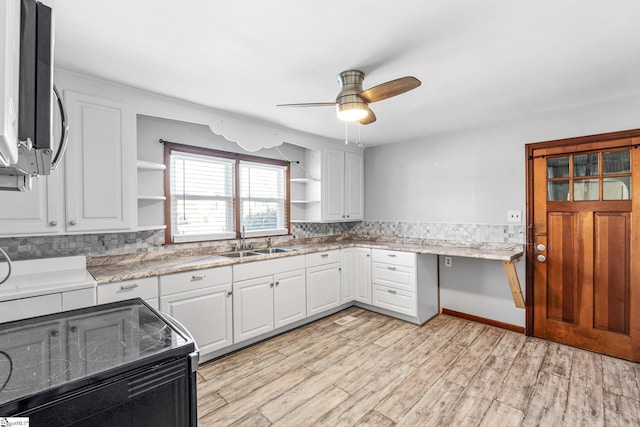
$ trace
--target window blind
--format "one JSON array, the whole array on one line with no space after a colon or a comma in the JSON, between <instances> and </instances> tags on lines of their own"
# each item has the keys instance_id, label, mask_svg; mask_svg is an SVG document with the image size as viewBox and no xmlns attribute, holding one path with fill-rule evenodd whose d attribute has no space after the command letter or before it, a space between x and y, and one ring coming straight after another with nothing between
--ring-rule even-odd
<instances>
[{"instance_id":1,"label":"window blind","mask_svg":"<svg viewBox=\"0 0 640 427\"><path fill-rule=\"evenodd\" d=\"M240 161L239 169L240 203L240 222L248 236L254 235L287 234L286 184L285 177L287 168L283 166L257 163L246 161Z\"/></svg>"},{"instance_id":2,"label":"window blind","mask_svg":"<svg viewBox=\"0 0 640 427\"><path fill-rule=\"evenodd\" d=\"M170 188L171 206L172 240L176 242L235 238L234 224L234 190L233 186L234 160L190 153L179 151L172 151L170 158Z\"/></svg>"}]
</instances>

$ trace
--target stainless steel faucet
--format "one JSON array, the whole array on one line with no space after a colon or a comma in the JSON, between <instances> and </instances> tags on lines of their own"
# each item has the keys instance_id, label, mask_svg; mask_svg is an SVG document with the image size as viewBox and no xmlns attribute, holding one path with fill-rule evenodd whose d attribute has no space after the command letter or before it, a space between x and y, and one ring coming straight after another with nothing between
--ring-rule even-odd
<instances>
[{"instance_id":1,"label":"stainless steel faucet","mask_svg":"<svg viewBox=\"0 0 640 427\"><path fill-rule=\"evenodd\" d=\"M268 237L266 242L267 244L267 248L271 248L272 242L271 237Z\"/></svg>"},{"instance_id":2,"label":"stainless steel faucet","mask_svg":"<svg viewBox=\"0 0 640 427\"><path fill-rule=\"evenodd\" d=\"M241 237L240 250L242 250L246 249L246 236L245 227L244 225L242 226Z\"/></svg>"}]
</instances>

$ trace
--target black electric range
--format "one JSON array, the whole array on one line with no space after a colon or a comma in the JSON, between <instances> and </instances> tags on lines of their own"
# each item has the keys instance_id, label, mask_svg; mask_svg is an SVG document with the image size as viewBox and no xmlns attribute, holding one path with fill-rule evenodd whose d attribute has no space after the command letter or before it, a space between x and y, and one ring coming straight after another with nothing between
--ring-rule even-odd
<instances>
[{"instance_id":1,"label":"black electric range","mask_svg":"<svg viewBox=\"0 0 640 427\"><path fill-rule=\"evenodd\" d=\"M196 409L196 373L198 361L197 347L187 331L173 319L155 311L139 298L124 301L0 324L0 417L29 417L30 425L65 426L195 426L197 422Z\"/></svg>"}]
</instances>

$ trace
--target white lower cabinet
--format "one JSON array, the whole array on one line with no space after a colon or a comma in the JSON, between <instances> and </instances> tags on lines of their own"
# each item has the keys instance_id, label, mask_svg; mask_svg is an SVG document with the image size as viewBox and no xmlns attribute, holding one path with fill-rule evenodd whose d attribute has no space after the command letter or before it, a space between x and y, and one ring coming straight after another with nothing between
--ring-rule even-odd
<instances>
[{"instance_id":1,"label":"white lower cabinet","mask_svg":"<svg viewBox=\"0 0 640 427\"><path fill-rule=\"evenodd\" d=\"M425 254L377 249L373 249L371 270L372 290L371 305L386 310L411 317L410 321L421 324L437 314L439 309L437 255Z\"/></svg>"},{"instance_id":2,"label":"white lower cabinet","mask_svg":"<svg viewBox=\"0 0 640 427\"><path fill-rule=\"evenodd\" d=\"M342 301L341 286L341 259L340 250L315 253L306 255L307 259L306 282L307 280L307 316L317 314L336 307L340 306Z\"/></svg>"},{"instance_id":3,"label":"white lower cabinet","mask_svg":"<svg viewBox=\"0 0 640 427\"><path fill-rule=\"evenodd\" d=\"M274 274L257 278L233 282L233 319L234 339L235 343L258 336L306 317L305 302L305 273L303 269Z\"/></svg>"},{"instance_id":4,"label":"white lower cabinet","mask_svg":"<svg viewBox=\"0 0 640 427\"><path fill-rule=\"evenodd\" d=\"M354 259L352 265L352 270L353 272L351 276L354 292L354 300L369 304L371 303L371 248L362 248L356 247L354 250Z\"/></svg>"},{"instance_id":5,"label":"white lower cabinet","mask_svg":"<svg viewBox=\"0 0 640 427\"><path fill-rule=\"evenodd\" d=\"M232 303L231 293L232 289L231 283L225 284L197 290L179 293L162 297L160 310L179 320L195 338L200 350L204 354L223 348L232 344L232 327L231 323Z\"/></svg>"},{"instance_id":6,"label":"white lower cabinet","mask_svg":"<svg viewBox=\"0 0 640 427\"><path fill-rule=\"evenodd\" d=\"M232 325L232 270L230 266L220 267L160 276L159 281L159 290L160 310L176 319L185 326L194 338L199 348L202 360L206 360L208 354L233 344Z\"/></svg>"}]
</instances>

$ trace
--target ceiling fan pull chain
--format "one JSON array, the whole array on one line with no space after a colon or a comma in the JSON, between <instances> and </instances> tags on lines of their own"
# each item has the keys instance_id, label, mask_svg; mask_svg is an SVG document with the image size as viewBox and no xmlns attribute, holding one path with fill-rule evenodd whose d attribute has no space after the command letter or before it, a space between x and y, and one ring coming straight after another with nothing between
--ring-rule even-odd
<instances>
[{"instance_id":1,"label":"ceiling fan pull chain","mask_svg":"<svg viewBox=\"0 0 640 427\"><path fill-rule=\"evenodd\" d=\"M345 145L348 145L349 141L348 140L348 123L349 122L345 121Z\"/></svg>"}]
</instances>

